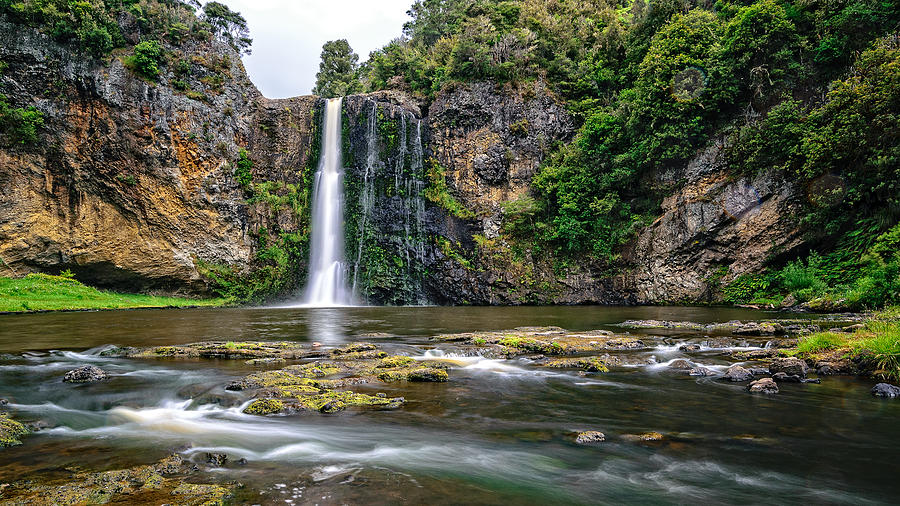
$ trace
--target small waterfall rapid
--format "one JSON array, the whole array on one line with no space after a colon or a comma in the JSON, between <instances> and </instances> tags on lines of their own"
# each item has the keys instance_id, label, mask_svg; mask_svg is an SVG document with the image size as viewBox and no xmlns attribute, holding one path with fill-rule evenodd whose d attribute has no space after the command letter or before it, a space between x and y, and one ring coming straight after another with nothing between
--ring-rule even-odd
<instances>
[{"instance_id":1,"label":"small waterfall rapid","mask_svg":"<svg viewBox=\"0 0 900 506\"><path fill-rule=\"evenodd\" d=\"M352 304L352 293L346 283L344 255L342 140L342 98L328 100L325 113L319 165L315 177L313 196L309 274L309 281L303 297L304 305L319 307L341 306Z\"/></svg>"}]
</instances>

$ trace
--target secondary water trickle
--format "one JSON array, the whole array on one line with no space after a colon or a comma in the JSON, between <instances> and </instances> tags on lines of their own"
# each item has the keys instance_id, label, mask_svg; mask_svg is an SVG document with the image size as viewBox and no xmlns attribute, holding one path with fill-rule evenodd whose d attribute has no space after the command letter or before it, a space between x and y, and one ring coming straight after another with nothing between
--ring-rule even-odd
<instances>
[{"instance_id":1,"label":"secondary water trickle","mask_svg":"<svg viewBox=\"0 0 900 506\"><path fill-rule=\"evenodd\" d=\"M347 286L346 277L346 265L344 261L343 214L343 181L341 123L342 99L330 99L326 106L320 162L315 177L313 199L309 273L309 281L303 297L303 303L309 306L320 307L352 305L352 293Z\"/></svg>"}]
</instances>

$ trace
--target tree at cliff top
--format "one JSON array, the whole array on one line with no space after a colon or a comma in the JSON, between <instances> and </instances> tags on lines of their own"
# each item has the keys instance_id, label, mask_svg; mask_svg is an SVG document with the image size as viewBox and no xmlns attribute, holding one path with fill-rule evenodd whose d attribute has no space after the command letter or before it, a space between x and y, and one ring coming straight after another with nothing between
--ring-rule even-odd
<instances>
[{"instance_id":1,"label":"tree at cliff top","mask_svg":"<svg viewBox=\"0 0 900 506\"><path fill-rule=\"evenodd\" d=\"M243 54L250 54L251 50L252 40L249 36L249 31L246 20L240 13L232 11L224 4L217 2L210 2L203 6L203 20L210 24L214 29L216 34L221 37L231 45L236 50Z\"/></svg>"},{"instance_id":2,"label":"tree at cliff top","mask_svg":"<svg viewBox=\"0 0 900 506\"><path fill-rule=\"evenodd\" d=\"M331 98L344 96L361 91L361 87L359 72L358 55L354 52L346 39L342 39L327 42L323 45L319 70L316 76L316 84L312 91L315 94L327 98Z\"/></svg>"}]
</instances>

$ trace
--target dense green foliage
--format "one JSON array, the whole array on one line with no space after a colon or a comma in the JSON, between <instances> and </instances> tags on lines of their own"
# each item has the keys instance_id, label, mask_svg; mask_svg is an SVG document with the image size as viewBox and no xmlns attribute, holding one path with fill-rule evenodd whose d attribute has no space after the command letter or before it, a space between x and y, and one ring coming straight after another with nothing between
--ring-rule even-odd
<instances>
[{"instance_id":1,"label":"dense green foliage","mask_svg":"<svg viewBox=\"0 0 900 506\"><path fill-rule=\"evenodd\" d=\"M0 94L0 145L28 145L36 142L39 129L43 126L44 120L43 114L33 106L25 108L12 108L4 95Z\"/></svg>"},{"instance_id":2,"label":"dense green foliage","mask_svg":"<svg viewBox=\"0 0 900 506\"><path fill-rule=\"evenodd\" d=\"M136 37L144 41L166 41L171 44L180 45L189 39L208 40L215 35L242 53L249 53L252 41L248 36L246 20L238 13L218 2L210 2L205 5L199 18L194 12L200 3L192 0L0 0L0 14L6 14L11 20L37 27L59 42L73 44L93 57L104 57L115 49L130 45L128 40Z\"/></svg>"},{"instance_id":3,"label":"dense green foliage","mask_svg":"<svg viewBox=\"0 0 900 506\"><path fill-rule=\"evenodd\" d=\"M312 91L315 94L327 98L340 97L361 91L361 87L359 79L359 57L353 50L346 39L325 42L322 49L319 71L316 75L316 84Z\"/></svg>"},{"instance_id":4,"label":"dense green foliage","mask_svg":"<svg viewBox=\"0 0 900 506\"><path fill-rule=\"evenodd\" d=\"M221 306L226 302L222 299L208 299L200 300L180 298L125 294L101 291L78 282L68 273L62 276L55 276L43 274L31 274L19 279L0 277L0 311L10 311L14 312L27 311L97 309L160 307Z\"/></svg>"},{"instance_id":5,"label":"dense green foliage","mask_svg":"<svg viewBox=\"0 0 900 506\"><path fill-rule=\"evenodd\" d=\"M140 43L135 46L133 50L133 55L127 58L126 65L139 74L151 80L155 80L158 76L160 71L159 66L163 58L163 52L157 41L149 40Z\"/></svg>"},{"instance_id":6,"label":"dense green foliage","mask_svg":"<svg viewBox=\"0 0 900 506\"><path fill-rule=\"evenodd\" d=\"M546 83L581 123L575 139L552 153L533 180L533 197L512 204L503 227L511 239L560 258L593 258L614 267L621 247L659 214L659 202L672 189L654 181L655 171L684 164L716 134L730 132L728 159L737 174L775 171L807 188L807 203L798 219L829 270L845 270L842 276L818 277L815 257L788 265L773 265L771 272L742 277L724 288L727 300L778 299L791 292L799 299L840 297L861 308L898 300L895 257L869 252L880 235L895 226L900 215L900 135L898 128L900 69L897 33L900 3L877 0L841 0L826 3L797 0L720 0L713 4L691 0L618 1L556 0L419 0L413 4L403 36L370 55L363 81L370 89L401 88L427 99L451 83L488 80L513 84L536 79Z\"/></svg>"}]
</instances>

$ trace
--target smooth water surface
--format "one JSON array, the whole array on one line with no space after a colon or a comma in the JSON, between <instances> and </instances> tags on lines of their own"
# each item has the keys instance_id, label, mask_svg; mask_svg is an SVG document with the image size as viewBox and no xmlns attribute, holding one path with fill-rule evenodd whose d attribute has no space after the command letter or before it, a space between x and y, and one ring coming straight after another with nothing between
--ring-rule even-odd
<instances>
[{"instance_id":1,"label":"smooth water surface","mask_svg":"<svg viewBox=\"0 0 900 506\"><path fill-rule=\"evenodd\" d=\"M408 403L398 410L311 414L263 418L241 414L245 394L223 390L229 382L257 369L237 361L130 360L98 356L102 345L145 346L215 340L277 340L320 341L326 346L361 340L375 342L388 351L422 357L455 354L454 346L429 340L434 334L552 324L573 330L606 329L625 332L615 324L633 318L705 322L777 318L781 315L734 309L577 307L471 308L426 307L418 308L240 309L93 312L0 316L0 352L8 353L0 363L0 395L10 400L9 410L24 421L39 421L47 428L25 439L25 445L0 452L0 482L51 475L70 464L97 471L150 463L176 450L205 468L205 452L226 452L232 462L244 457L249 464L208 471L211 480L237 480L245 484L237 502L269 504L393 504L399 502L440 504L753 503L879 504L896 502L899 403L870 397L871 382L847 378L823 378L822 384L785 384L778 395L766 397L747 394L745 385L677 374L665 365L680 357L721 372L731 361L728 350L709 348L687 355L676 350L679 342L702 342L704 334L674 331L644 331L640 336L649 348L628 353L629 364L599 375L534 367L528 359L493 360L479 357L456 357L449 384L371 384L358 387L359 391L407 397ZM108 382L81 385L62 384L61 377L67 370L90 363L114 375ZM602 430L608 442L592 447L574 445L573 434L582 430ZM635 443L621 436L658 431L668 436L662 443ZM766 339L756 339L749 346L764 346Z\"/></svg>"}]
</instances>

